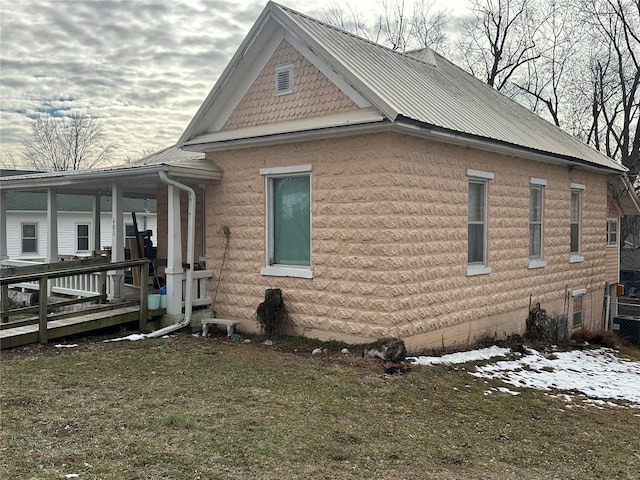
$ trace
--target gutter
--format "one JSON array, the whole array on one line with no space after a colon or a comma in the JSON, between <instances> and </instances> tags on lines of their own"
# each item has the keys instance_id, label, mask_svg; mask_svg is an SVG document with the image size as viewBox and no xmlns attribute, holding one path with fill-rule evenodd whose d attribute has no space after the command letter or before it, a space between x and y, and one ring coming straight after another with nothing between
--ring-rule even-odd
<instances>
[{"instance_id":1,"label":"gutter","mask_svg":"<svg viewBox=\"0 0 640 480\"><path fill-rule=\"evenodd\" d=\"M177 323L168 326L150 333L146 336L153 338L160 337L181 329L189 325L191 320L193 305L193 293L194 253L195 228L196 195L194 190L190 187L180 183L168 176L165 171L159 171L160 178L164 184L175 187L188 193L188 224L187 247L187 260L189 268L186 273L185 297L185 314L183 320Z\"/></svg>"}]
</instances>

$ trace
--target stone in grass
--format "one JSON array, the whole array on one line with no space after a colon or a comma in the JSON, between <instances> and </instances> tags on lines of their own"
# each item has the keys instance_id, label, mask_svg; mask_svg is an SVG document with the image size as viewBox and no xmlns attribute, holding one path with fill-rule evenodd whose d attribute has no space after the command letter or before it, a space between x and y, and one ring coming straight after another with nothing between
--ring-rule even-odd
<instances>
[{"instance_id":1,"label":"stone in grass","mask_svg":"<svg viewBox=\"0 0 640 480\"><path fill-rule=\"evenodd\" d=\"M398 338L382 339L372 344L372 348L366 349L364 350L363 355L370 358L376 358L392 362L402 362L406 357L407 352L405 344L403 340Z\"/></svg>"},{"instance_id":2,"label":"stone in grass","mask_svg":"<svg viewBox=\"0 0 640 480\"><path fill-rule=\"evenodd\" d=\"M323 353L322 349L318 348L315 348L311 353L313 354L311 355L319 355Z\"/></svg>"}]
</instances>

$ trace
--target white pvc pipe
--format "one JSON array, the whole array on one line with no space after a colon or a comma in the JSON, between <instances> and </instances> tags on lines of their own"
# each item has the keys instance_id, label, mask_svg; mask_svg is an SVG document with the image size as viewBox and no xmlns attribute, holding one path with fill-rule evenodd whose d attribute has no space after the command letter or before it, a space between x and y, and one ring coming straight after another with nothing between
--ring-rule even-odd
<instances>
[{"instance_id":1,"label":"white pvc pipe","mask_svg":"<svg viewBox=\"0 0 640 480\"><path fill-rule=\"evenodd\" d=\"M188 186L180 183L169 177L165 171L160 171L159 176L163 183L173 186L188 193L188 221L187 250L187 260L189 267L186 273L185 297L185 315L182 321L168 326L156 331L150 333L146 337L160 337L185 327L190 323L192 313L193 303L192 293L193 287L194 257L195 225L196 195L194 190Z\"/></svg>"}]
</instances>

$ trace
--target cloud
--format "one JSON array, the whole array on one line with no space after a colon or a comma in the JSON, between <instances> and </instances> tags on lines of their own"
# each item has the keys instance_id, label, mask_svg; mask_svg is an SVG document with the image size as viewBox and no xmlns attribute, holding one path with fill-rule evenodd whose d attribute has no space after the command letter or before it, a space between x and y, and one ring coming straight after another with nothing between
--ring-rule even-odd
<instances>
[{"instance_id":1,"label":"cloud","mask_svg":"<svg viewBox=\"0 0 640 480\"><path fill-rule=\"evenodd\" d=\"M2 152L20 156L22 141L30 133L30 120L41 111L55 113L85 111L101 119L111 142L118 146L118 161L145 150L175 143L263 8L264 2L161 0L98 1L90 0L60 1L28 0L21 2L3 2L0 17L2 77L2 103L0 109Z\"/></svg>"},{"instance_id":2,"label":"cloud","mask_svg":"<svg viewBox=\"0 0 640 480\"><path fill-rule=\"evenodd\" d=\"M176 142L266 4L266 0L247 0L243 2L232 0L23 0L0 2L0 49L2 100L0 107L0 136L2 153L20 157L22 140L29 136L31 119L39 112L64 108L67 112L85 112L101 119L111 143L117 145L116 159L121 161L128 157L134 157L144 150L172 145ZM285 0L288 6L312 16L329 7L334 0ZM369 0L360 0L361 4L372 10Z\"/></svg>"}]
</instances>

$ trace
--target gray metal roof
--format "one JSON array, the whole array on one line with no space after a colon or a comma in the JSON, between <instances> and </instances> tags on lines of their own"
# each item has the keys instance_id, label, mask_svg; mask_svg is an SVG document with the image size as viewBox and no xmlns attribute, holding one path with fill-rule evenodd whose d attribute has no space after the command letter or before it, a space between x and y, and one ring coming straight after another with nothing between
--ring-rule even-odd
<instances>
[{"instance_id":1,"label":"gray metal roof","mask_svg":"<svg viewBox=\"0 0 640 480\"><path fill-rule=\"evenodd\" d=\"M179 149L177 146L173 145L157 152L155 152L136 161L131 163L131 165L155 165L164 163L169 165L178 164L184 165L186 163L193 160L201 160L205 158L205 153L187 151Z\"/></svg>"},{"instance_id":2,"label":"gray metal roof","mask_svg":"<svg viewBox=\"0 0 640 480\"><path fill-rule=\"evenodd\" d=\"M258 61L262 46L277 29L283 29L329 65L331 69L381 113L385 121L370 121L371 127L395 127L441 141L547 161L580 164L588 167L623 172L628 171L625 167L580 141L474 77L430 49L404 53L395 51L275 3L269 2L179 140L178 146L196 150L212 150L235 145L238 141L262 138L266 141L287 141L288 133L254 129L237 129L235 143L214 134L220 129L211 127L213 121L225 113L225 106L247 72L243 64ZM305 128L307 132L322 132L323 126ZM288 127L298 132L299 120Z\"/></svg>"},{"instance_id":3,"label":"gray metal roof","mask_svg":"<svg viewBox=\"0 0 640 480\"><path fill-rule=\"evenodd\" d=\"M482 82L433 51L408 53L397 52L304 15L288 8L270 2L267 7L282 23L328 62L358 90L393 121L404 118L419 122L426 128L438 128L524 148L562 158L591 164L620 171L626 171L625 167L604 155Z\"/></svg>"}]
</instances>

